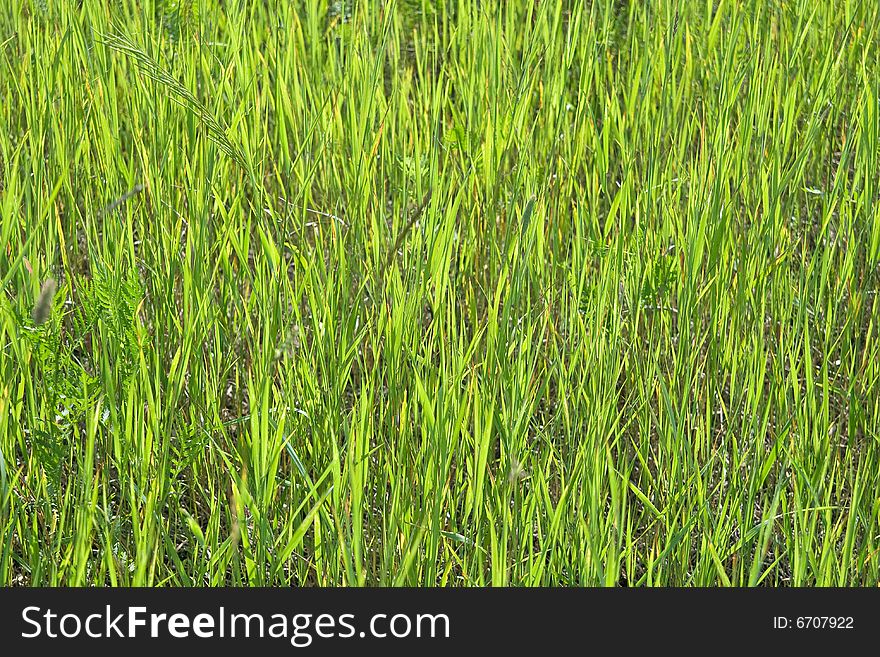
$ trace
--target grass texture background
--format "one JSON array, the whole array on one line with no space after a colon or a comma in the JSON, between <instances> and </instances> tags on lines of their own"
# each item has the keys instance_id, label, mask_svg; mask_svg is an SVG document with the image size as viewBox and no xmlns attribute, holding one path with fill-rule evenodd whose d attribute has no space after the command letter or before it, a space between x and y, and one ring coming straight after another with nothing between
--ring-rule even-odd
<instances>
[{"instance_id":1,"label":"grass texture background","mask_svg":"<svg viewBox=\"0 0 880 657\"><path fill-rule=\"evenodd\" d=\"M34 0L0 5L0 583L7 585L547 585L876 585L880 568L880 346L877 327L880 280L880 68L877 2L854 0L627 2L604 0L478 2L464 0L196 2Z\"/></svg>"}]
</instances>

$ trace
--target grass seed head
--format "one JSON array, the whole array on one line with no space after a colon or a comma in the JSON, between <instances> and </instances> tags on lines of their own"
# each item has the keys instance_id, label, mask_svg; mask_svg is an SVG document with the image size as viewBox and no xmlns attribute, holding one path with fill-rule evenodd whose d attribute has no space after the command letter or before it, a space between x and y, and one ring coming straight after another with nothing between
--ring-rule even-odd
<instances>
[{"instance_id":1,"label":"grass seed head","mask_svg":"<svg viewBox=\"0 0 880 657\"><path fill-rule=\"evenodd\" d=\"M50 278L43 282L40 294L34 306L32 313L33 322L37 325L41 325L47 321L51 313L53 299L57 289L57 285L54 279Z\"/></svg>"},{"instance_id":2,"label":"grass seed head","mask_svg":"<svg viewBox=\"0 0 880 657\"><path fill-rule=\"evenodd\" d=\"M508 474L508 479L511 485L515 485L528 476L528 474L521 462L515 457L511 459L511 465Z\"/></svg>"}]
</instances>

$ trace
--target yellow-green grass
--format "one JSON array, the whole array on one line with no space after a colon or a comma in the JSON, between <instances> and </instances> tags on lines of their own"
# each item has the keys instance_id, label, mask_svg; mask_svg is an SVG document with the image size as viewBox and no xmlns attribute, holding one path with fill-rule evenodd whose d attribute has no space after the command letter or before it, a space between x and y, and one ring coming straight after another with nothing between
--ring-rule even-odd
<instances>
[{"instance_id":1,"label":"yellow-green grass","mask_svg":"<svg viewBox=\"0 0 880 657\"><path fill-rule=\"evenodd\" d=\"M876 585L880 566L880 366L877 327L880 280L880 64L877 2L852 0L622 2L423 0L389 2L33 1L0 6L0 585Z\"/></svg>"}]
</instances>

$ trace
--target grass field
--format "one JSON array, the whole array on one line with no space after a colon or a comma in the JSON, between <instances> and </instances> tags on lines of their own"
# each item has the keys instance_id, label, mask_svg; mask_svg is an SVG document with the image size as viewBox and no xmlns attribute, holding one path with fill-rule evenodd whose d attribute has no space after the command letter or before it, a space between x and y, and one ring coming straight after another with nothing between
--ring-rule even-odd
<instances>
[{"instance_id":1,"label":"grass field","mask_svg":"<svg viewBox=\"0 0 880 657\"><path fill-rule=\"evenodd\" d=\"M0 583L7 585L629 585L876 585L880 579L880 54L880 8L868 0L506 1L463 0L198 2L32 0L0 7Z\"/></svg>"}]
</instances>

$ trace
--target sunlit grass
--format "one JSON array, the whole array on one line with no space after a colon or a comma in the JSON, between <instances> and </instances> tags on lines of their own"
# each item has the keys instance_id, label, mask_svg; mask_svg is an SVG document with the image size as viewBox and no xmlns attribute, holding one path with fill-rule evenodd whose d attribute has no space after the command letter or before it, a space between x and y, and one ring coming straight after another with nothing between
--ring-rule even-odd
<instances>
[{"instance_id":1,"label":"sunlit grass","mask_svg":"<svg viewBox=\"0 0 880 657\"><path fill-rule=\"evenodd\" d=\"M0 21L0 581L8 585L876 585L880 568L880 352L876 323L880 282L880 85L878 4L861 0L624 3L607 1L177 2L3 3Z\"/></svg>"}]
</instances>

